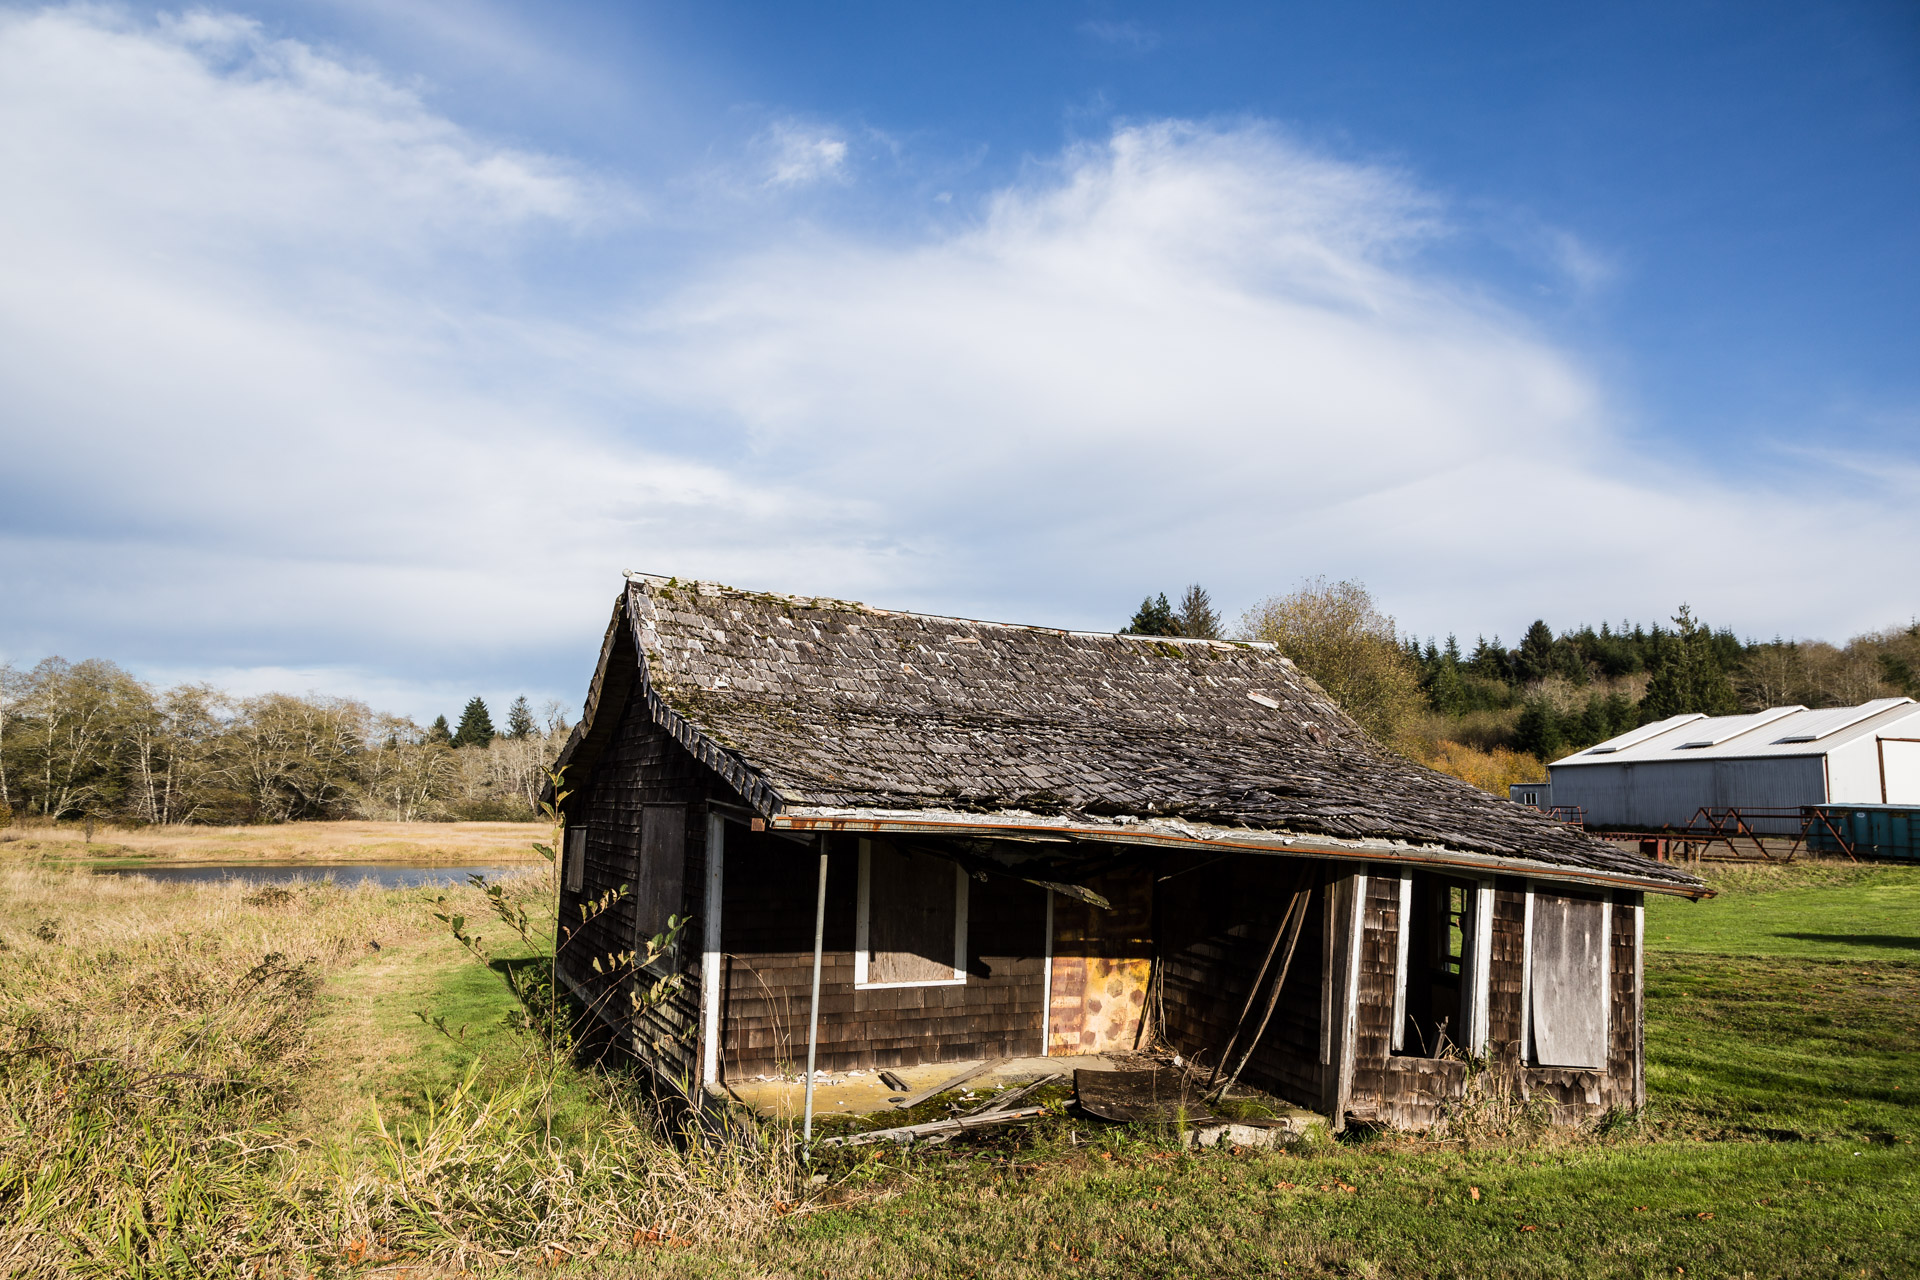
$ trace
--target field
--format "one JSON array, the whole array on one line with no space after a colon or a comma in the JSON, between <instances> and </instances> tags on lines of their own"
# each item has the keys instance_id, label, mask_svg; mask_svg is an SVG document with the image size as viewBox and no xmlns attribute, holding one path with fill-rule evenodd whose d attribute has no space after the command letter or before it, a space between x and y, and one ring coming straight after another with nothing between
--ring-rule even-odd
<instances>
[{"instance_id":1,"label":"field","mask_svg":"<svg viewBox=\"0 0 1920 1280\"><path fill-rule=\"evenodd\" d=\"M466 864L534 860L529 848L535 839L544 839L548 829L538 824L494 822L424 823L341 821L229 827L197 826L97 827L90 834L78 824L23 825L0 832L0 857L81 862L96 866L135 867L143 863L428 863Z\"/></svg>"},{"instance_id":2,"label":"field","mask_svg":"<svg viewBox=\"0 0 1920 1280\"><path fill-rule=\"evenodd\" d=\"M1521 1116L1470 1116L1449 1139L1358 1138L1303 1153L1184 1153L1168 1134L1058 1118L1026 1134L914 1153L841 1156L800 1171L774 1144L683 1154L600 1075L546 1060L537 1039L516 1031L500 970L526 956L473 890L387 892L315 882L277 895L240 884L197 886L75 874L41 834L0 844L0 939L8 975L0 1007L0 1273L31 1275L324 1275L867 1276L1901 1276L1919 1274L1920 870L1839 866L1715 870L1722 896L1700 904L1659 900L1649 910L1649 1110L1581 1133L1538 1132ZM443 892L487 939L491 968L462 951L429 905ZM224 852L314 847L325 861L327 831L310 828L213 845ZM337 862L361 861L389 835L372 824L341 824ZM513 882L510 898L537 911L551 887L542 868Z\"/></svg>"}]
</instances>

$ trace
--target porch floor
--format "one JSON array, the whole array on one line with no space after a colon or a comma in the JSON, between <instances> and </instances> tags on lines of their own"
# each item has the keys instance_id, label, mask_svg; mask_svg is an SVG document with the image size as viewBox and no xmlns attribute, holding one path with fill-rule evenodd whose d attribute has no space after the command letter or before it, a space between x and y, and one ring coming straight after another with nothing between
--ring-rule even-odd
<instances>
[{"instance_id":1,"label":"porch floor","mask_svg":"<svg viewBox=\"0 0 1920 1280\"><path fill-rule=\"evenodd\" d=\"M1001 1060L991 1071L967 1081L961 1090L983 1100L1005 1087L1027 1083L1050 1074L1063 1074L1070 1083L1075 1070L1116 1070L1141 1064L1141 1055L1130 1053L1020 1057ZM876 1069L818 1073L815 1080L815 1116L871 1114L892 1109L890 1099L901 1094L881 1081ZM781 1117L800 1117L804 1107L804 1072L785 1077L750 1077L726 1081L726 1090L737 1100L760 1114ZM964 1060L889 1069L916 1092L936 1085L980 1064L980 1060Z\"/></svg>"}]
</instances>

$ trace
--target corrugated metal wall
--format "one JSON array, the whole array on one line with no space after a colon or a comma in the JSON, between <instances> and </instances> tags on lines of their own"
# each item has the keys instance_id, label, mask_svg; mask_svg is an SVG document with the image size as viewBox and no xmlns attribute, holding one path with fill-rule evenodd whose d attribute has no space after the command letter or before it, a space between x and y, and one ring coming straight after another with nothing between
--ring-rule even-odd
<instances>
[{"instance_id":1,"label":"corrugated metal wall","mask_svg":"<svg viewBox=\"0 0 1920 1280\"><path fill-rule=\"evenodd\" d=\"M1583 807L1589 828L1643 828L1684 827L1701 808L1771 808L1823 803L1828 800L1823 756L1806 756L1750 760L1711 760L1563 766L1551 769L1554 804Z\"/></svg>"}]
</instances>

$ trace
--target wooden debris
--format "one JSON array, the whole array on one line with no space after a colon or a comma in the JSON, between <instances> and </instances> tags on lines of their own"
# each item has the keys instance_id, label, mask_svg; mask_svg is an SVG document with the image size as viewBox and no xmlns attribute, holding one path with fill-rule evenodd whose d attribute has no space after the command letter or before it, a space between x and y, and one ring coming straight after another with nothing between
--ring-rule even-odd
<instances>
[{"instance_id":1,"label":"wooden debris","mask_svg":"<svg viewBox=\"0 0 1920 1280\"><path fill-rule=\"evenodd\" d=\"M986 1115L1008 1108L1042 1088L1066 1078L1060 1073L1053 1073L1020 1087L1011 1089L991 1099L966 1114L971 1115Z\"/></svg>"},{"instance_id":2,"label":"wooden debris","mask_svg":"<svg viewBox=\"0 0 1920 1280\"><path fill-rule=\"evenodd\" d=\"M854 1146L886 1141L910 1142L917 1139L943 1135L949 1136L962 1131L999 1124L1036 1119L1047 1113L1043 1106L964 1116L822 1140L822 1146Z\"/></svg>"},{"instance_id":3,"label":"wooden debris","mask_svg":"<svg viewBox=\"0 0 1920 1280\"><path fill-rule=\"evenodd\" d=\"M1216 1118L1203 1099L1201 1089L1181 1071L1169 1069L1102 1071L1081 1069L1075 1072L1076 1100L1083 1111L1098 1118L1123 1122L1174 1119L1178 1113L1195 1124Z\"/></svg>"},{"instance_id":4,"label":"wooden debris","mask_svg":"<svg viewBox=\"0 0 1920 1280\"><path fill-rule=\"evenodd\" d=\"M879 1070L877 1074L882 1083L895 1092L905 1095L913 1091L903 1078L889 1070Z\"/></svg>"},{"instance_id":5,"label":"wooden debris","mask_svg":"<svg viewBox=\"0 0 1920 1280\"><path fill-rule=\"evenodd\" d=\"M958 1087L992 1070L1003 1063L1005 1059L989 1059L963 1071L941 1083L912 1094L892 1104L898 1109L907 1110L939 1094Z\"/></svg>"}]
</instances>

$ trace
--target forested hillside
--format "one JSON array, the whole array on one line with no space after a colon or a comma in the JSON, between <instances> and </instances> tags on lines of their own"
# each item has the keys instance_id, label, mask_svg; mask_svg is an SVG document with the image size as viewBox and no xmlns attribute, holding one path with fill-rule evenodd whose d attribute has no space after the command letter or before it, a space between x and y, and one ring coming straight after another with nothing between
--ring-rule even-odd
<instances>
[{"instance_id":1,"label":"forested hillside","mask_svg":"<svg viewBox=\"0 0 1920 1280\"><path fill-rule=\"evenodd\" d=\"M514 820L530 818L546 768L557 754L568 727L555 705L538 721L523 697L512 704L505 733L495 733L485 703L476 697L467 706L457 730L449 730L444 715L429 728L349 699L279 694L237 699L203 684L156 690L109 661L46 659L24 673L0 664L0 825L13 816L146 823L244 823L349 817L407 820Z\"/></svg>"},{"instance_id":2,"label":"forested hillside","mask_svg":"<svg viewBox=\"0 0 1920 1280\"><path fill-rule=\"evenodd\" d=\"M1468 650L1453 634L1444 639L1402 636L1361 584L1314 579L1292 594L1263 600L1230 629L1220 623L1205 589L1190 585L1176 608L1164 594L1144 600L1125 631L1141 634L1272 641L1314 677L1377 738L1421 762L1502 794L1509 783L1545 778L1545 762L1652 721L1691 711L1715 715L1794 704L1816 707L1855 704L1895 694L1920 698L1920 625L1913 622L1854 637L1842 645L1816 640L1747 640L1695 618L1686 604L1667 622L1582 625L1557 632L1543 619L1533 622L1513 649L1482 633Z\"/></svg>"}]
</instances>

